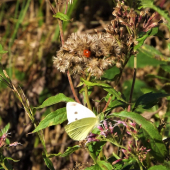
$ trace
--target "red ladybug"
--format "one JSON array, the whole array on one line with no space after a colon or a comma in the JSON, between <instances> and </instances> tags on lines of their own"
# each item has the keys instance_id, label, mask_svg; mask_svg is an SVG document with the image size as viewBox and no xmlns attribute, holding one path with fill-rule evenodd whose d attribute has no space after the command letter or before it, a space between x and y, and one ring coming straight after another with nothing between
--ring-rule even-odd
<instances>
[{"instance_id":1,"label":"red ladybug","mask_svg":"<svg viewBox=\"0 0 170 170\"><path fill-rule=\"evenodd\" d=\"M88 58L91 56L91 51L90 51L86 49L83 51L84 56Z\"/></svg>"}]
</instances>

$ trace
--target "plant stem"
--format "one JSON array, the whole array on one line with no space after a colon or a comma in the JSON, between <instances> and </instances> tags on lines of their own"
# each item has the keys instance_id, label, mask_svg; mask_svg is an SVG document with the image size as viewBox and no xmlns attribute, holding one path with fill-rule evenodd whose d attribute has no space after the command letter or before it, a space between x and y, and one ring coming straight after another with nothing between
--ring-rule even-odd
<instances>
[{"instance_id":1,"label":"plant stem","mask_svg":"<svg viewBox=\"0 0 170 170\"><path fill-rule=\"evenodd\" d=\"M1 166L6 170L8 170L8 169L5 164L4 162L0 164L2 165Z\"/></svg>"},{"instance_id":2,"label":"plant stem","mask_svg":"<svg viewBox=\"0 0 170 170\"><path fill-rule=\"evenodd\" d=\"M91 111L92 109L89 99L88 94L88 88L85 84L85 97L87 104L88 107Z\"/></svg>"},{"instance_id":3,"label":"plant stem","mask_svg":"<svg viewBox=\"0 0 170 170\"><path fill-rule=\"evenodd\" d=\"M112 98L112 96L110 96L102 112L103 114L105 112L108 106L109 105Z\"/></svg>"},{"instance_id":4,"label":"plant stem","mask_svg":"<svg viewBox=\"0 0 170 170\"><path fill-rule=\"evenodd\" d=\"M136 77L136 70L137 64L136 59L137 61L136 56L135 54L134 59L134 72L132 85L130 95L129 101L128 110L126 111L130 112L131 108L132 97L135 83Z\"/></svg>"},{"instance_id":5,"label":"plant stem","mask_svg":"<svg viewBox=\"0 0 170 170\"><path fill-rule=\"evenodd\" d=\"M78 98L75 91L71 77L69 72L68 70L67 75L70 85L70 87L72 91L74 97L76 101L77 102L81 104L81 103Z\"/></svg>"},{"instance_id":6,"label":"plant stem","mask_svg":"<svg viewBox=\"0 0 170 170\"><path fill-rule=\"evenodd\" d=\"M76 101L77 102L81 104L81 103L78 98L75 91L71 77L69 72L68 70L67 75L69 81L70 87L72 91L74 97ZM64 39L62 26L62 22L59 18L58 21L60 33L61 38L62 46L64 45ZM56 13L49 0L48 1L53 12L54 15ZM56 1L57 8L57 12L59 12L59 3L58 5ZM65 12L67 12L66 10Z\"/></svg>"}]
</instances>

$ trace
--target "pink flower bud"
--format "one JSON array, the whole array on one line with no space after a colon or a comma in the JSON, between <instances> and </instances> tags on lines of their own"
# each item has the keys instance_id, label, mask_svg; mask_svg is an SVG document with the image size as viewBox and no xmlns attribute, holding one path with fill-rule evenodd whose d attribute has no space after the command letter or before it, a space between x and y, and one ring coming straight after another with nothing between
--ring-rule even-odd
<instances>
[{"instance_id":1,"label":"pink flower bud","mask_svg":"<svg viewBox=\"0 0 170 170\"><path fill-rule=\"evenodd\" d=\"M97 128L101 131L105 130L99 125Z\"/></svg>"}]
</instances>

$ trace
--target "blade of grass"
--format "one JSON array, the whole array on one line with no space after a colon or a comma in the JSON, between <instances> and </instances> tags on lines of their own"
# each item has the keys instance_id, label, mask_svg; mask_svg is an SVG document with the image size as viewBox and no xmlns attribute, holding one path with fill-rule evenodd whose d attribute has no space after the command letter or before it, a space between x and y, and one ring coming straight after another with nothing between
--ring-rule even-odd
<instances>
[{"instance_id":1,"label":"blade of grass","mask_svg":"<svg viewBox=\"0 0 170 170\"><path fill-rule=\"evenodd\" d=\"M12 64L11 49L12 46L14 42L14 40L16 37L16 35L20 25L22 22L28 9L29 5L31 1L32 0L24 0L21 8L21 12L20 12L18 20L15 26L15 28L10 41L9 44L9 51L8 49L9 53L9 75L11 78L12 74L12 66L11 68ZM26 6L25 4L26 2Z\"/></svg>"},{"instance_id":2,"label":"blade of grass","mask_svg":"<svg viewBox=\"0 0 170 170\"><path fill-rule=\"evenodd\" d=\"M17 17L19 5L19 0L17 0L16 6L15 9L14 19L18 18Z\"/></svg>"}]
</instances>

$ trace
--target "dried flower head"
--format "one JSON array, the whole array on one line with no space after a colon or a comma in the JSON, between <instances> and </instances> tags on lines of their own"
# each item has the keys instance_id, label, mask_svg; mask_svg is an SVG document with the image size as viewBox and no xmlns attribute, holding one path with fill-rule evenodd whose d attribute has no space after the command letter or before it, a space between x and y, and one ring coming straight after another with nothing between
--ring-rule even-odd
<instances>
[{"instance_id":1,"label":"dried flower head","mask_svg":"<svg viewBox=\"0 0 170 170\"><path fill-rule=\"evenodd\" d=\"M113 16L115 17L111 22L105 29L107 32L115 36L120 42L122 45L123 43L126 48L127 49L132 48L133 45L136 45L136 40L138 31L139 32L146 32L152 28L158 26L158 23L160 22L155 22L151 21L156 17L156 13L153 13L151 17L148 17L147 10L141 11L140 14L137 14L137 13L134 9L127 6L122 2L118 2L117 5L112 13Z\"/></svg>"},{"instance_id":2,"label":"dried flower head","mask_svg":"<svg viewBox=\"0 0 170 170\"><path fill-rule=\"evenodd\" d=\"M57 52L57 57L54 58L54 64L60 71L64 73L69 70L71 74L76 75L80 75L80 76L89 74L89 73L97 78L101 78L105 70L117 64L115 63L117 62L121 62L120 57L122 53L122 47L118 45L117 41L116 41L115 37L107 33L97 33L93 35L87 34L78 35L74 32L68 39L65 43L63 47Z\"/></svg>"}]
</instances>

